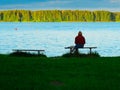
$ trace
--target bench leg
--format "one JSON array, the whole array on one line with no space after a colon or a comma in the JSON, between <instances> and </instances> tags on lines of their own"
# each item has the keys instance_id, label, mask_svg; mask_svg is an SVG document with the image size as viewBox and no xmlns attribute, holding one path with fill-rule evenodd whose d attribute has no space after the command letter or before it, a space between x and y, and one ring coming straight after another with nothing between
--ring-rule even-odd
<instances>
[{"instance_id":1,"label":"bench leg","mask_svg":"<svg viewBox=\"0 0 120 90\"><path fill-rule=\"evenodd\" d=\"M40 51L38 51L38 55L40 55Z\"/></svg>"},{"instance_id":2,"label":"bench leg","mask_svg":"<svg viewBox=\"0 0 120 90\"><path fill-rule=\"evenodd\" d=\"M92 48L90 48L90 54L92 54Z\"/></svg>"},{"instance_id":3,"label":"bench leg","mask_svg":"<svg viewBox=\"0 0 120 90\"><path fill-rule=\"evenodd\" d=\"M70 53L72 53L72 48L70 48Z\"/></svg>"}]
</instances>

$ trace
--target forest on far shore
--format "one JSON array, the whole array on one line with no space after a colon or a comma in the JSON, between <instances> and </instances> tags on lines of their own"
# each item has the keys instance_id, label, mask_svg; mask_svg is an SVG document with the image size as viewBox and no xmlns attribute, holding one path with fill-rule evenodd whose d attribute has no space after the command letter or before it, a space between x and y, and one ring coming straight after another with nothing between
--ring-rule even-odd
<instances>
[{"instance_id":1,"label":"forest on far shore","mask_svg":"<svg viewBox=\"0 0 120 90\"><path fill-rule=\"evenodd\" d=\"M26 10L9 10L5 11L0 11L0 22L120 22L120 12L113 12L101 10L102 11L97 10L96 11L80 10L40 10L36 11Z\"/></svg>"}]
</instances>

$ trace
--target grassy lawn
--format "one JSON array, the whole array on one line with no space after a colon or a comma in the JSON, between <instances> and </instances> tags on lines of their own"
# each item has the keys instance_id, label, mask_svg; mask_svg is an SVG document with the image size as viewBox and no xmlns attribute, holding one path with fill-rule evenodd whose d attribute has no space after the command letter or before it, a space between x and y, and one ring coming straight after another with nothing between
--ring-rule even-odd
<instances>
[{"instance_id":1,"label":"grassy lawn","mask_svg":"<svg viewBox=\"0 0 120 90\"><path fill-rule=\"evenodd\" d=\"M41 57L16 57L12 56L0 55L0 90L120 90L120 57L105 57L77 58L69 58L55 57L51 58Z\"/></svg>"}]
</instances>

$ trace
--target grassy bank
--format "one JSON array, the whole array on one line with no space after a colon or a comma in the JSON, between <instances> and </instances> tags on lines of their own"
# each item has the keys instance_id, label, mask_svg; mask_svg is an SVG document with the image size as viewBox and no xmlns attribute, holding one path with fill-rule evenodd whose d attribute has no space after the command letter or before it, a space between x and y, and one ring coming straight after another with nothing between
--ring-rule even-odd
<instances>
[{"instance_id":1,"label":"grassy bank","mask_svg":"<svg viewBox=\"0 0 120 90\"><path fill-rule=\"evenodd\" d=\"M12 56L0 55L0 90L120 90L120 57L103 57L79 58L72 58L55 57L51 58L41 57L18 57Z\"/></svg>"}]
</instances>

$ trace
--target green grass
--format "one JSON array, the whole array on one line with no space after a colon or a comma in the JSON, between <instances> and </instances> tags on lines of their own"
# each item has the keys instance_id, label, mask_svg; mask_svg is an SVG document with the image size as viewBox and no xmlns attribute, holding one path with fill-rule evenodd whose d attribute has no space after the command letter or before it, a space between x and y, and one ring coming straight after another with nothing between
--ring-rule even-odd
<instances>
[{"instance_id":1,"label":"green grass","mask_svg":"<svg viewBox=\"0 0 120 90\"><path fill-rule=\"evenodd\" d=\"M42 54L35 54L27 52L15 52L8 54L11 56L17 56L22 57L20 56L29 57L48 57L46 55Z\"/></svg>"},{"instance_id":2,"label":"green grass","mask_svg":"<svg viewBox=\"0 0 120 90\"><path fill-rule=\"evenodd\" d=\"M95 52L84 54L85 53L76 52L74 53L66 53L61 56L64 57L100 57L99 53Z\"/></svg>"},{"instance_id":3,"label":"green grass","mask_svg":"<svg viewBox=\"0 0 120 90\"><path fill-rule=\"evenodd\" d=\"M49 58L45 57L19 57L4 55L0 55L0 90L120 90L120 57L91 57L87 58L81 57L83 58L77 57L78 58L56 57Z\"/></svg>"}]
</instances>

